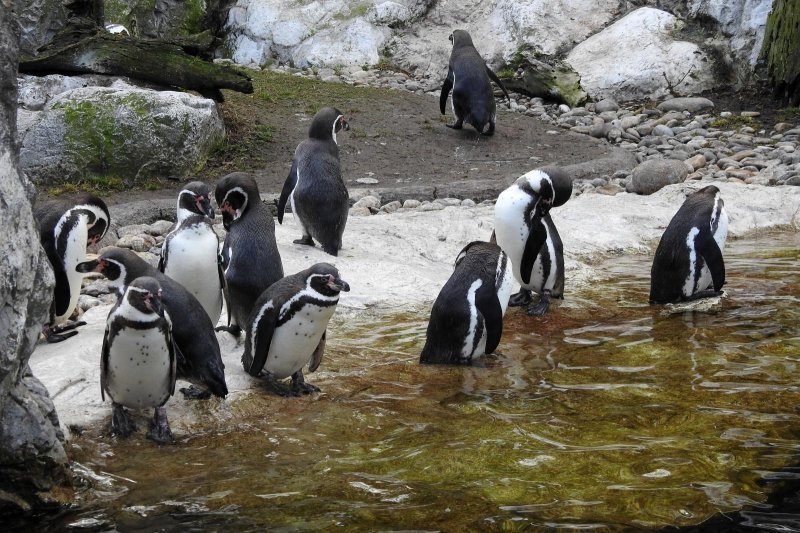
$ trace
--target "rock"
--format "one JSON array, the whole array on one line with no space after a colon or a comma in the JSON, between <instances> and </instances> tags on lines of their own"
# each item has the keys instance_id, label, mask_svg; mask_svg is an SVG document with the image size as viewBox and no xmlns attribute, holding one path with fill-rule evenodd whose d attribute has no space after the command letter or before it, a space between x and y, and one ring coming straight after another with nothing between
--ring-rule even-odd
<instances>
[{"instance_id":1,"label":"rock","mask_svg":"<svg viewBox=\"0 0 800 533\"><path fill-rule=\"evenodd\" d=\"M396 212L403 205L398 201L393 201L381 206L380 210L388 214Z\"/></svg>"},{"instance_id":2,"label":"rock","mask_svg":"<svg viewBox=\"0 0 800 533\"><path fill-rule=\"evenodd\" d=\"M619 106L616 101L612 98L605 98L595 104L595 113L600 114L609 111L614 111L614 112L619 110Z\"/></svg>"},{"instance_id":3,"label":"rock","mask_svg":"<svg viewBox=\"0 0 800 533\"><path fill-rule=\"evenodd\" d=\"M667 12L647 7L642 7L632 12L608 27L575 46L565 59L580 75L582 85L592 98L613 97L624 100L644 98L658 98L669 94L671 85L673 90L683 94L699 92L714 87L714 78L710 60L696 44L674 40L673 36L678 23L677 18Z\"/></svg>"},{"instance_id":4,"label":"rock","mask_svg":"<svg viewBox=\"0 0 800 533\"><path fill-rule=\"evenodd\" d=\"M657 107L661 112L676 111L687 111L691 113L700 113L712 110L714 106L713 102L707 98L695 97L681 97L679 98L673 98L666 100L658 105Z\"/></svg>"},{"instance_id":5,"label":"rock","mask_svg":"<svg viewBox=\"0 0 800 533\"><path fill-rule=\"evenodd\" d=\"M173 222L166 220L158 220L145 229L145 232L150 235L157 236L163 236L167 234L173 226Z\"/></svg>"},{"instance_id":6,"label":"rock","mask_svg":"<svg viewBox=\"0 0 800 533\"><path fill-rule=\"evenodd\" d=\"M377 25L386 25L393 28L402 26L409 22L413 16L411 9L405 5L391 1L387 1L371 5L366 15L368 21Z\"/></svg>"},{"instance_id":7,"label":"rock","mask_svg":"<svg viewBox=\"0 0 800 533\"><path fill-rule=\"evenodd\" d=\"M406 209L413 209L418 208L421 204L422 203L418 200L414 199L408 199L403 202L403 203L402 207Z\"/></svg>"},{"instance_id":8,"label":"rock","mask_svg":"<svg viewBox=\"0 0 800 533\"><path fill-rule=\"evenodd\" d=\"M300 68L314 66L331 65L376 65L379 60L379 53L389 36L388 29L374 26L363 18L357 18L351 22L320 30L304 41L292 52L292 62Z\"/></svg>"},{"instance_id":9,"label":"rock","mask_svg":"<svg viewBox=\"0 0 800 533\"><path fill-rule=\"evenodd\" d=\"M135 224L131 225L119 227L116 230L118 238L143 234L149 229L149 225L145 224ZM112 224L114 223L114 219L112 215Z\"/></svg>"},{"instance_id":10,"label":"rock","mask_svg":"<svg viewBox=\"0 0 800 533\"><path fill-rule=\"evenodd\" d=\"M77 307L83 312L87 310L102 304L102 301L98 298L82 294L81 294L78 299Z\"/></svg>"},{"instance_id":11,"label":"rock","mask_svg":"<svg viewBox=\"0 0 800 533\"><path fill-rule=\"evenodd\" d=\"M456 206L461 205L461 200L457 198L447 197L449 198L438 198L434 200L434 202L442 204L444 206Z\"/></svg>"},{"instance_id":12,"label":"rock","mask_svg":"<svg viewBox=\"0 0 800 533\"><path fill-rule=\"evenodd\" d=\"M23 1L13 1L14 9L20 28L19 50L24 55L32 56L36 54L38 48L50 42L57 32L63 28L66 24L68 14L63 2L59 0L27 0Z\"/></svg>"},{"instance_id":13,"label":"rock","mask_svg":"<svg viewBox=\"0 0 800 533\"><path fill-rule=\"evenodd\" d=\"M627 187L627 191L639 194L646 195L652 194L667 185L683 182L688 174L688 168L682 161L666 159L652 159L639 164L633 171Z\"/></svg>"},{"instance_id":14,"label":"rock","mask_svg":"<svg viewBox=\"0 0 800 533\"><path fill-rule=\"evenodd\" d=\"M95 280L86 285L81 289L81 293L88 296L95 297L112 292L111 288L109 286L108 281L104 278Z\"/></svg>"},{"instance_id":15,"label":"rock","mask_svg":"<svg viewBox=\"0 0 800 533\"><path fill-rule=\"evenodd\" d=\"M461 201L461 206L464 207L475 207L476 203L471 199L465 199Z\"/></svg>"},{"instance_id":16,"label":"rock","mask_svg":"<svg viewBox=\"0 0 800 533\"><path fill-rule=\"evenodd\" d=\"M728 42L732 55L736 60L730 63L746 76L752 75L752 71L746 67L755 66L764 36L767 17L772 8L773 0L688 0L689 16L696 17L701 16L715 20L723 34L730 37Z\"/></svg>"},{"instance_id":17,"label":"rock","mask_svg":"<svg viewBox=\"0 0 800 533\"><path fill-rule=\"evenodd\" d=\"M374 178L364 177L366 178L358 178L355 180L357 183L364 184L376 184L380 181Z\"/></svg>"},{"instance_id":18,"label":"rock","mask_svg":"<svg viewBox=\"0 0 800 533\"><path fill-rule=\"evenodd\" d=\"M746 158L754 157L758 156L756 152L752 150L743 150L738 152L737 152L732 155L728 158L734 161L740 161Z\"/></svg>"},{"instance_id":19,"label":"rock","mask_svg":"<svg viewBox=\"0 0 800 533\"><path fill-rule=\"evenodd\" d=\"M419 206L418 209L420 211L432 211L441 210L445 207L442 203L434 202L426 203Z\"/></svg>"},{"instance_id":20,"label":"rock","mask_svg":"<svg viewBox=\"0 0 800 533\"><path fill-rule=\"evenodd\" d=\"M784 185L795 186L800 186L800 176L794 176L789 178L784 181Z\"/></svg>"},{"instance_id":21,"label":"rock","mask_svg":"<svg viewBox=\"0 0 800 533\"><path fill-rule=\"evenodd\" d=\"M705 167L707 163L706 158L702 154L698 154L686 160L687 165L688 164L695 170Z\"/></svg>"},{"instance_id":22,"label":"rock","mask_svg":"<svg viewBox=\"0 0 800 533\"><path fill-rule=\"evenodd\" d=\"M193 35L208 29L204 22L214 15L211 11L214 4L203 1L169 0L158 0L157 6L150 0L118 0L114 2L106 2L105 13L107 22L120 24L131 30L135 36L145 38L172 38Z\"/></svg>"},{"instance_id":23,"label":"rock","mask_svg":"<svg viewBox=\"0 0 800 533\"><path fill-rule=\"evenodd\" d=\"M558 107L559 112L564 113L566 113L570 111L570 106L569 106L565 104L560 104Z\"/></svg>"},{"instance_id":24,"label":"rock","mask_svg":"<svg viewBox=\"0 0 800 533\"><path fill-rule=\"evenodd\" d=\"M671 128L662 124L655 126L652 131L652 135L658 136L669 137L674 137L675 134Z\"/></svg>"},{"instance_id":25,"label":"rock","mask_svg":"<svg viewBox=\"0 0 800 533\"><path fill-rule=\"evenodd\" d=\"M600 194L612 196L625 191L620 185L614 183L608 183L596 188L595 191Z\"/></svg>"},{"instance_id":26,"label":"rock","mask_svg":"<svg viewBox=\"0 0 800 533\"><path fill-rule=\"evenodd\" d=\"M180 92L141 89L117 80L111 87L87 87L75 89L59 94L46 104L40 118L30 128L21 140L20 160L23 169L35 183L47 185L60 183L89 174L109 176L136 184L152 178L184 178L209 156L210 152L224 137L224 127L214 101Z\"/></svg>"},{"instance_id":27,"label":"rock","mask_svg":"<svg viewBox=\"0 0 800 533\"><path fill-rule=\"evenodd\" d=\"M739 179L743 181L754 176L756 172L750 170L730 168L725 171L728 177Z\"/></svg>"},{"instance_id":28,"label":"rock","mask_svg":"<svg viewBox=\"0 0 800 533\"><path fill-rule=\"evenodd\" d=\"M359 208L376 209L376 210L380 208L380 199L374 196L369 195L362 198L353 204L353 208Z\"/></svg>"},{"instance_id":29,"label":"rock","mask_svg":"<svg viewBox=\"0 0 800 533\"><path fill-rule=\"evenodd\" d=\"M122 237L117 241L116 246L130 249L136 252L146 252L156 245L156 241L152 236L145 234L138 235L127 235Z\"/></svg>"},{"instance_id":30,"label":"rock","mask_svg":"<svg viewBox=\"0 0 800 533\"><path fill-rule=\"evenodd\" d=\"M774 129L777 133L783 133L790 130L795 127L792 124L784 122L780 122L780 123L775 124Z\"/></svg>"}]
</instances>

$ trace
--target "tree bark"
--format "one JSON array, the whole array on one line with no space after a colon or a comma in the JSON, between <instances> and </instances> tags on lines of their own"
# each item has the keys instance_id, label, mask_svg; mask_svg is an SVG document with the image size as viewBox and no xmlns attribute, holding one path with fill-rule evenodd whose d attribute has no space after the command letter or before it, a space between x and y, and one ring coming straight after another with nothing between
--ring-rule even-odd
<instances>
[{"instance_id":1,"label":"tree bark","mask_svg":"<svg viewBox=\"0 0 800 533\"><path fill-rule=\"evenodd\" d=\"M782 99L784 103L794 106L800 105L800 4L795 0L774 0L772 11L768 17L761 54L762 58L766 59L770 81L774 88L776 96Z\"/></svg>"}]
</instances>

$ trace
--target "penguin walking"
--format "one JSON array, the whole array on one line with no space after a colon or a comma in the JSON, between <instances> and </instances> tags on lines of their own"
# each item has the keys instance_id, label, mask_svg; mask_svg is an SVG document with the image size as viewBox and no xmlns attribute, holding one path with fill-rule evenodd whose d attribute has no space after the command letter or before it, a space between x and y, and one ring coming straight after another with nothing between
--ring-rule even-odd
<instances>
[{"instance_id":1,"label":"penguin walking","mask_svg":"<svg viewBox=\"0 0 800 533\"><path fill-rule=\"evenodd\" d=\"M199 300L214 325L218 322L222 310L224 277L219 257L219 239L213 228L214 210L211 204L211 193L206 183L197 181L187 184L179 194L177 205L177 221L163 242L158 266L159 270L182 285Z\"/></svg>"},{"instance_id":2,"label":"penguin walking","mask_svg":"<svg viewBox=\"0 0 800 533\"><path fill-rule=\"evenodd\" d=\"M223 217L223 223L227 232L222 251L222 264L225 282L225 295L228 317L228 326L217 328L238 336L247 323L256 300L271 285L283 277L283 268L275 237L275 227L271 212L261 200L256 182L250 174L235 172L224 177L216 184L215 197Z\"/></svg>"},{"instance_id":3,"label":"penguin walking","mask_svg":"<svg viewBox=\"0 0 800 533\"><path fill-rule=\"evenodd\" d=\"M343 115L338 109L327 107L317 112L309 129L309 137L297 146L290 171L283 187L278 206L278 221L282 224L287 202L291 205L293 213L301 228L302 238L293 243L314 246L314 240L318 241L326 253L336 256L340 248L349 210L348 202L349 195L341 174L336 133L350 128Z\"/></svg>"},{"instance_id":4,"label":"penguin walking","mask_svg":"<svg viewBox=\"0 0 800 533\"><path fill-rule=\"evenodd\" d=\"M521 306L531 304L531 290L541 295L539 301L526 308L529 315L540 316L545 314L553 297L562 299L564 284L564 263L562 242L549 213L550 208L562 205L570 198L572 191L571 179L563 170L553 167L546 167L528 172L500 194L495 205L494 219L497 244L507 253L513 267L514 276L521 285L521 291L510 297L509 306Z\"/></svg>"},{"instance_id":5,"label":"penguin walking","mask_svg":"<svg viewBox=\"0 0 800 533\"><path fill-rule=\"evenodd\" d=\"M286 396L320 391L317 387L305 382L302 369L308 363L310 372L314 372L321 362L326 342L326 327L338 303L340 291L350 291L349 285L341 278L337 269L328 263L319 263L294 275L285 277L272 285L258 298L247 326L247 333L242 361L245 371L254 376L265 370L268 385L278 394ZM290 389L278 381L290 376L293 381Z\"/></svg>"},{"instance_id":6,"label":"penguin walking","mask_svg":"<svg viewBox=\"0 0 800 533\"><path fill-rule=\"evenodd\" d=\"M177 378L187 381L198 387L180 389L186 398L207 398L212 394L223 398L228 394L219 345L210 319L200 303L190 292L179 283L160 272L130 250L114 247L106 247L97 259L78 264L77 269L81 273L97 272L102 273L109 281L109 285L116 290L118 295L122 295L127 287L136 279L143 276L151 277L158 281L162 291L162 302L169 315L175 318L172 328L172 334L176 348L177 364Z\"/></svg>"},{"instance_id":7,"label":"penguin walking","mask_svg":"<svg viewBox=\"0 0 800 533\"><path fill-rule=\"evenodd\" d=\"M172 325L169 315L162 305L162 291L159 282L151 277L141 277L132 281L109 314L103 340L101 362L101 395L104 401L107 392L112 401L113 412L111 425L112 433L127 438L137 427L125 408L137 409L154 408L154 415L147 437L162 444L174 441L168 422L164 405L174 393L176 377L176 356L172 335Z\"/></svg>"},{"instance_id":8,"label":"penguin walking","mask_svg":"<svg viewBox=\"0 0 800 533\"><path fill-rule=\"evenodd\" d=\"M651 270L651 286L649 299L651 304L661 304L692 300L719 295L725 282L725 268L723 256L729 221L719 189L711 185L694 192L688 196L665 230L656 251Z\"/></svg>"},{"instance_id":9,"label":"penguin walking","mask_svg":"<svg viewBox=\"0 0 800 533\"><path fill-rule=\"evenodd\" d=\"M506 89L500 80L489 68L476 49L468 32L461 30L456 30L448 37L453 45L449 61L449 68L440 95L440 112L444 115L448 96L452 88L452 106L455 117L455 123L447 127L455 129L462 129L464 121L472 125L480 134L489 136L494 134L496 121L496 105L490 80L495 82L503 91L510 104L510 98Z\"/></svg>"},{"instance_id":10,"label":"penguin walking","mask_svg":"<svg viewBox=\"0 0 800 533\"><path fill-rule=\"evenodd\" d=\"M78 334L73 329L86 323L81 321L69 322L69 318L75 310L80 293L83 276L74 269L78 264L86 259L86 247L98 243L105 235L110 225L110 214L104 201L97 196L87 193L83 193L70 200L57 200L45 202L35 207L35 215L40 224L40 241L52 266L55 278L54 297L50 308L49 319L43 330L47 342L59 342Z\"/></svg>"},{"instance_id":11,"label":"penguin walking","mask_svg":"<svg viewBox=\"0 0 800 533\"><path fill-rule=\"evenodd\" d=\"M473 241L463 248L457 257L453 273L441 290L433 306L427 330L425 345L420 356L420 363L469 364L475 358L494 352L499 343L503 328L503 319L511 293L513 277L506 253L494 242Z\"/></svg>"}]
</instances>

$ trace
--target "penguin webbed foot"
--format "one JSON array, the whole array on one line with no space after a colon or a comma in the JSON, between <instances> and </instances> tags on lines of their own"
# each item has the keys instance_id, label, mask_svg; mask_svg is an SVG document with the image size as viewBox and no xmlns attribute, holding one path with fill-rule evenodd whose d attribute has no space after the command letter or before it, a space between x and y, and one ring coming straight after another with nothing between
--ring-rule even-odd
<instances>
[{"instance_id":1,"label":"penguin webbed foot","mask_svg":"<svg viewBox=\"0 0 800 533\"><path fill-rule=\"evenodd\" d=\"M457 120L452 124L446 124L446 127L453 129L459 130L463 128L463 119L457 118Z\"/></svg>"},{"instance_id":2,"label":"penguin webbed foot","mask_svg":"<svg viewBox=\"0 0 800 533\"><path fill-rule=\"evenodd\" d=\"M78 334L79 332L74 330L78 327L86 325L86 321L69 321L63 325L53 326L49 324L45 324L42 331L46 341L49 343L54 343L61 342Z\"/></svg>"},{"instance_id":3,"label":"penguin webbed foot","mask_svg":"<svg viewBox=\"0 0 800 533\"><path fill-rule=\"evenodd\" d=\"M703 291L697 292L686 298L682 301L695 301L706 298L720 297L725 293L722 290L718 291L712 289L708 289Z\"/></svg>"},{"instance_id":4,"label":"penguin webbed foot","mask_svg":"<svg viewBox=\"0 0 800 533\"><path fill-rule=\"evenodd\" d=\"M526 305L530 303L532 299L531 291L526 289L521 289L518 293L513 294L509 299L508 306L511 307L518 307Z\"/></svg>"},{"instance_id":5,"label":"penguin webbed foot","mask_svg":"<svg viewBox=\"0 0 800 533\"><path fill-rule=\"evenodd\" d=\"M322 391L320 388L305 381L302 371L299 371L292 375L292 382L291 389L297 393L297 395L304 394L310 394Z\"/></svg>"},{"instance_id":6,"label":"penguin webbed foot","mask_svg":"<svg viewBox=\"0 0 800 533\"><path fill-rule=\"evenodd\" d=\"M495 132L495 124L491 122L487 125L489 126L483 130L485 131L479 131L480 135L485 136L493 136Z\"/></svg>"},{"instance_id":7,"label":"penguin webbed foot","mask_svg":"<svg viewBox=\"0 0 800 533\"><path fill-rule=\"evenodd\" d=\"M266 371L262 373L263 382L267 389L282 397L300 396L300 392L282 382Z\"/></svg>"},{"instance_id":8,"label":"penguin webbed foot","mask_svg":"<svg viewBox=\"0 0 800 533\"><path fill-rule=\"evenodd\" d=\"M191 386L179 389L182 394L186 400L202 400L210 398L212 394L210 391L199 388L194 385L189 385Z\"/></svg>"},{"instance_id":9,"label":"penguin webbed foot","mask_svg":"<svg viewBox=\"0 0 800 533\"><path fill-rule=\"evenodd\" d=\"M137 428L132 416L128 412L121 404L114 403L112 407L113 409L110 430L111 434L125 439L135 432Z\"/></svg>"},{"instance_id":10,"label":"penguin webbed foot","mask_svg":"<svg viewBox=\"0 0 800 533\"><path fill-rule=\"evenodd\" d=\"M550 304L551 298L549 291L544 291L541 296L538 302L530 305L526 310L527 314L530 316L535 316L539 317L545 315L548 309Z\"/></svg>"},{"instance_id":11,"label":"penguin webbed foot","mask_svg":"<svg viewBox=\"0 0 800 533\"><path fill-rule=\"evenodd\" d=\"M229 333L235 337L239 337L241 333L241 328L237 325L233 325L229 326L219 326L214 329L215 331L220 332L220 331Z\"/></svg>"},{"instance_id":12,"label":"penguin webbed foot","mask_svg":"<svg viewBox=\"0 0 800 533\"><path fill-rule=\"evenodd\" d=\"M305 235L302 238L294 240L293 243L296 244L305 245L313 247L315 246L314 242L311 236Z\"/></svg>"},{"instance_id":13,"label":"penguin webbed foot","mask_svg":"<svg viewBox=\"0 0 800 533\"><path fill-rule=\"evenodd\" d=\"M165 408L163 406L154 409L154 416L151 422L149 430L146 435L146 437L160 444L168 444L174 442L174 437L169 426Z\"/></svg>"}]
</instances>

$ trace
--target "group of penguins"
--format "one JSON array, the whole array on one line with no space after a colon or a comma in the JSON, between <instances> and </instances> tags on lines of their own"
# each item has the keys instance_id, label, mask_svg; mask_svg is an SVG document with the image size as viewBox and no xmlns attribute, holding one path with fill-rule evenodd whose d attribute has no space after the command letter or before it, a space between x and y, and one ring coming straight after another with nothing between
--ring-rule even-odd
<instances>
[{"instance_id":1,"label":"group of penguins","mask_svg":"<svg viewBox=\"0 0 800 533\"><path fill-rule=\"evenodd\" d=\"M101 394L112 399L111 432L125 438L137 429L128 409L155 409L147 436L160 444L173 441L164 405L174 393L177 378L192 384L180 391L188 398L224 397L228 394L216 331L245 336L241 360L246 373L261 377L268 388L281 395L307 394L320 390L304 380L303 367L312 372L321 364L326 342L326 329L342 292L351 290L334 266L321 262L286 277L277 246L273 217L250 174L236 172L220 178L213 193L227 233L221 247L213 226L215 212L207 183L190 182L178 193L176 222L164 240L157 269L129 249L106 246L94 260L87 257L87 247L98 243L110 228L110 214L103 200L87 192L68 200L51 200L35 206L41 243L54 269L55 285L49 320L42 330L47 342L58 342L77 334L76 327L86 323L72 320L85 274L102 273L119 297L108 314L101 353ZM495 351L501 339L503 317L508 306L527 306L528 315L545 315L552 298L563 298L564 284L563 246L549 211L564 204L572 194L571 178L560 168L546 167L527 172L497 198L494 211L494 230L489 241L470 242L458 254L453 272L434 302L420 362L462 364ZM303 236L293 243L314 246L316 241L332 257L339 253L348 214L348 194L341 172L336 136L350 127L341 112L327 106L314 115L307 139L298 145L278 203L279 224L289 204ZM722 256L727 230L727 216L718 189L712 185L690 195L666 229L653 260L650 302L665 303L719 294L726 279ZM457 29L451 36L454 48L442 93L442 111L451 88L457 128L465 121L487 136L494 132L495 106L489 79L496 79L475 50L467 33ZM225 301L228 324L216 327ZM511 295L513 278L522 286L518 293Z\"/></svg>"}]
</instances>

